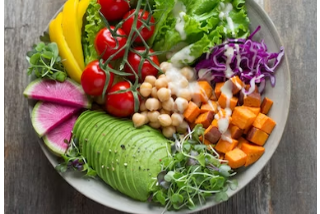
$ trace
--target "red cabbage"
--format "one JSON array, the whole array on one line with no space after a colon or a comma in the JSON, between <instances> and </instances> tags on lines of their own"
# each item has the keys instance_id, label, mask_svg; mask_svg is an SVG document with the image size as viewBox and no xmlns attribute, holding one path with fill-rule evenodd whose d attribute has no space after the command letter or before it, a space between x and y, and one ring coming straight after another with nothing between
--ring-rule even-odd
<instances>
[{"instance_id":1,"label":"red cabbage","mask_svg":"<svg viewBox=\"0 0 320 214\"><path fill-rule=\"evenodd\" d=\"M249 94L254 90L254 85L258 83L260 93L264 90L266 83L266 79L269 79L273 88L276 84L275 71L276 67L278 66L284 54L284 48L281 46L279 53L269 53L266 45L263 40L260 42L253 41L252 38L260 29L260 25L247 39L229 39L225 42L212 48L211 52L207 54L196 64L195 68L199 79L205 79L209 81L220 82L225 81L233 76L238 75L243 82L251 85L250 90L244 93Z\"/></svg>"}]
</instances>

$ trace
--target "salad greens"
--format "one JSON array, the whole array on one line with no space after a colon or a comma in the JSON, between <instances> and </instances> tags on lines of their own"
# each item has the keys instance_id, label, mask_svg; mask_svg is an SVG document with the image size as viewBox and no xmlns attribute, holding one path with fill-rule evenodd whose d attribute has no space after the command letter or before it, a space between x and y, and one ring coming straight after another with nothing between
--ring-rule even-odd
<instances>
[{"instance_id":1,"label":"salad greens","mask_svg":"<svg viewBox=\"0 0 320 214\"><path fill-rule=\"evenodd\" d=\"M199 143L199 136L204 135L205 130L201 125L197 125L187 136L175 136L175 143L172 148L172 154L166 159L162 160L162 170L157 177L159 188L153 193L152 197L153 201L166 205L166 209L180 209L184 207L191 209L195 208L196 204L200 203L201 204L205 203L206 199L214 194L214 198L217 202L227 200L228 196L226 192L228 188L235 189L237 186L237 180L230 180L230 177L235 174L228 165L219 160L219 155L211 148L212 153L208 153L207 146Z\"/></svg>"},{"instance_id":2,"label":"salad greens","mask_svg":"<svg viewBox=\"0 0 320 214\"><path fill-rule=\"evenodd\" d=\"M26 58L29 63L29 67L27 72L30 76L33 72L37 78L44 78L44 77L62 82L66 81L67 74L62 63L62 59L59 55L58 47L56 43L50 43L46 44L43 42L39 42L36 46L35 44L31 51L27 52L27 56Z\"/></svg>"},{"instance_id":3,"label":"salad greens","mask_svg":"<svg viewBox=\"0 0 320 214\"><path fill-rule=\"evenodd\" d=\"M87 64L94 60L98 59L99 57L98 53L96 52L94 44L95 38L98 32L105 26L103 22L100 14L99 11L101 7L97 2L97 0L91 0L88 7L85 15L84 16L84 27L82 35L82 43L84 55L85 64Z\"/></svg>"},{"instance_id":4,"label":"salad greens","mask_svg":"<svg viewBox=\"0 0 320 214\"><path fill-rule=\"evenodd\" d=\"M158 22L154 37L149 42L154 50L168 52L167 56L162 55L162 59L168 58L177 65L181 64L191 64L204 53L209 51L211 47L221 43L224 38L246 38L249 34L249 20L247 16L244 0L159 0L155 0L155 8L154 17Z\"/></svg>"}]
</instances>

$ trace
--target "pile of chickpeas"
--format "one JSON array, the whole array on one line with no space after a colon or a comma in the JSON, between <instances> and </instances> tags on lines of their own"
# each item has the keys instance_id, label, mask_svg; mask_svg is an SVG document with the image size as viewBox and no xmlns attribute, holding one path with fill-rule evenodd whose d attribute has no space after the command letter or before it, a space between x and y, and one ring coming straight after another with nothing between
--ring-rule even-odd
<instances>
[{"instance_id":1,"label":"pile of chickpeas","mask_svg":"<svg viewBox=\"0 0 320 214\"><path fill-rule=\"evenodd\" d=\"M174 133L178 132L181 133L186 133L189 124L184 120L183 114L187 107L189 102L192 98L192 92L189 88L189 81L192 81L195 72L189 67L185 67L179 70L179 74L182 78L172 80L168 72L166 76L166 72L170 68L171 64L167 62L162 62L159 68L165 73L157 77L151 76L147 76L140 87L140 93L144 98L140 104L140 113L135 113L132 118L135 127L139 127L146 124L157 129L161 129L164 136L168 138L172 137Z\"/></svg>"}]
</instances>

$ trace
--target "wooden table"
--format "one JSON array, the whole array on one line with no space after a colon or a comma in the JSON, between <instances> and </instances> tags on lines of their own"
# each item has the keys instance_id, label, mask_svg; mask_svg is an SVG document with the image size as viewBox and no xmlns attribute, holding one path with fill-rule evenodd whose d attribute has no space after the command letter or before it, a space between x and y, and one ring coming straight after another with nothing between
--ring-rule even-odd
<instances>
[{"instance_id":1,"label":"wooden table","mask_svg":"<svg viewBox=\"0 0 320 214\"><path fill-rule=\"evenodd\" d=\"M271 160L258 176L248 185L230 200L215 207L198 213L231 213L235 214L270 213L285 214L290 213L309 214L316 213L316 51L316 0L307 1L297 0L280 1L276 0L259 0L258 2L263 6L274 22L285 46L291 70L292 94L289 119L280 145ZM121 212L105 207L83 196L66 183L50 164L41 150L30 122L27 106L27 100L23 98L22 93L27 84L25 54L32 44L38 41L38 37L42 32L50 19L61 6L65 0L5 0L5 117L5 211L9 214L21 213L42 214L121 213Z\"/></svg>"}]
</instances>

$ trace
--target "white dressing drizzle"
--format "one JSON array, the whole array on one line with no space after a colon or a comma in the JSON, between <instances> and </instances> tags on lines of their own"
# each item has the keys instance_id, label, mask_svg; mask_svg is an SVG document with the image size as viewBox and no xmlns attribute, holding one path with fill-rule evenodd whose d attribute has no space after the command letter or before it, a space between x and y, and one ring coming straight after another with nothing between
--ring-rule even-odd
<instances>
[{"instance_id":1,"label":"white dressing drizzle","mask_svg":"<svg viewBox=\"0 0 320 214\"><path fill-rule=\"evenodd\" d=\"M226 19L227 21L227 23L232 33L232 36L235 37L234 26L234 24L230 16L229 15L230 11L232 11L233 7L231 3L223 4L225 3L220 3L220 7L221 11L219 14L219 19L222 20Z\"/></svg>"},{"instance_id":2,"label":"white dressing drizzle","mask_svg":"<svg viewBox=\"0 0 320 214\"><path fill-rule=\"evenodd\" d=\"M184 30L185 22L183 17L186 15L186 9L185 5L181 2L179 1L175 1L175 5L173 9L173 14L176 19L176 23L175 28L179 33L183 41L184 40L186 39L186 34Z\"/></svg>"},{"instance_id":3,"label":"white dressing drizzle","mask_svg":"<svg viewBox=\"0 0 320 214\"><path fill-rule=\"evenodd\" d=\"M193 62L195 59L195 57L190 55L191 53L192 44L186 47L185 47L176 53L172 56L171 61L172 62L174 66L179 67L179 68L183 66L182 62L186 64Z\"/></svg>"},{"instance_id":4,"label":"white dressing drizzle","mask_svg":"<svg viewBox=\"0 0 320 214\"><path fill-rule=\"evenodd\" d=\"M231 62L232 59L234 55L234 51L233 47L231 47L227 45L225 45L225 50L224 55L227 57L226 62L226 67L225 74L227 78L232 78L230 77L234 74L233 71L230 66Z\"/></svg>"}]
</instances>

